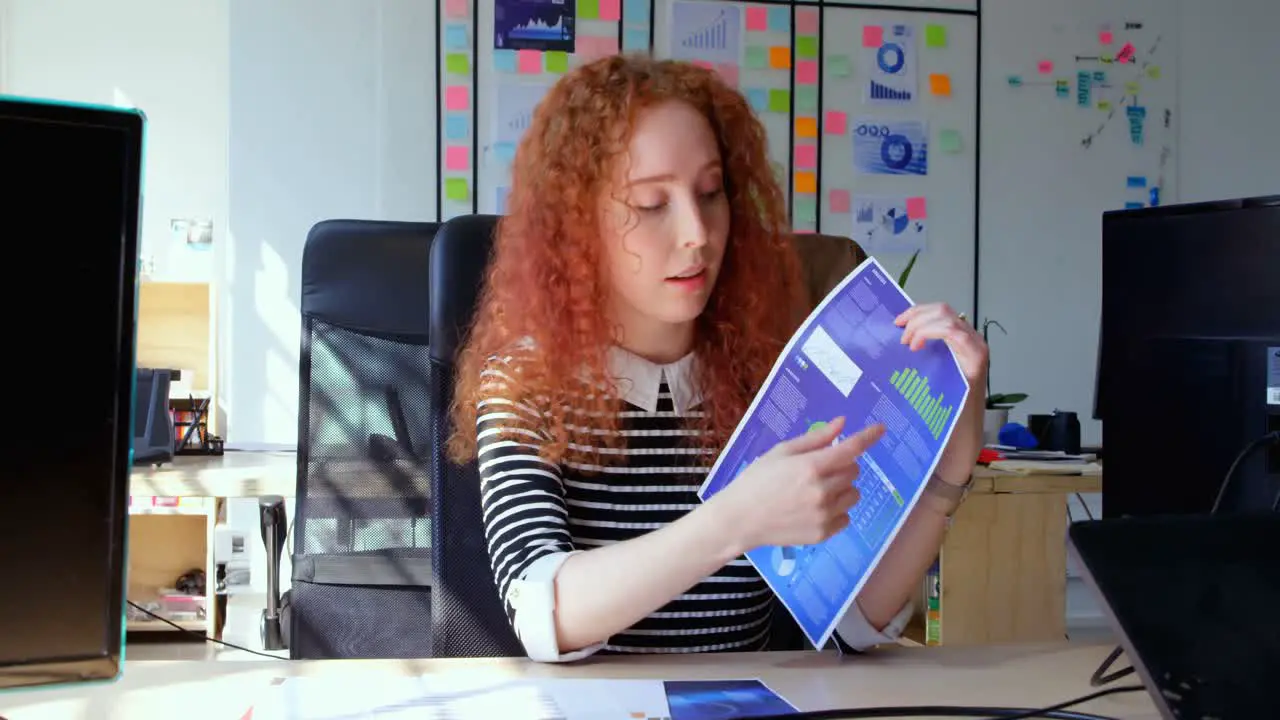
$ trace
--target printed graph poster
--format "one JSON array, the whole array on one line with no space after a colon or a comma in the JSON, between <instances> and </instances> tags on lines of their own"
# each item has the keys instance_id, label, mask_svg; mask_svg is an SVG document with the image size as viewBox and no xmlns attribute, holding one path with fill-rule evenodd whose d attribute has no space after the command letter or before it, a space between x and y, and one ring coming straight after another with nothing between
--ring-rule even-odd
<instances>
[{"instance_id":1,"label":"printed graph poster","mask_svg":"<svg viewBox=\"0 0 1280 720\"><path fill-rule=\"evenodd\" d=\"M494 49L558 51L570 53L575 52L575 38L576 0L495 0L495 30Z\"/></svg>"},{"instance_id":2,"label":"printed graph poster","mask_svg":"<svg viewBox=\"0 0 1280 720\"><path fill-rule=\"evenodd\" d=\"M550 83L530 80L510 80L500 79L494 86L494 93L491 106L493 110L491 115L490 142L492 162L500 168L503 176L502 185L495 189L495 207L498 214L505 214L510 180L510 166L522 137L531 124L534 111L550 88Z\"/></svg>"},{"instance_id":3,"label":"printed graph poster","mask_svg":"<svg viewBox=\"0 0 1280 720\"><path fill-rule=\"evenodd\" d=\"M853 126L853 162L856 173L874 175L928 175L927 122L919 120L888 120L881 118L858 118Z\"/></svg>"},{"instance_id":4,"label":"printed graph poster","mask_svg":"<svg viewBox=\"0 0 1280 720\"><path fill-rule=\"evenodd\" d=\"M853 229L852 238L869 253L875 254L896 253L908 253L926 249L928 232L927 223L927 206L925 197L855 196L853 200Z\"/></svg>"},{"instance_id":5,"label":"printed graph poster","mask_svg":"<svg viewBox=\"0 0 1280 720\"><path fill-rule=\"evenodd\" d=\"M670 56L674 59L724 65L740 66L742 54L743 19L741 6L735 3L679 1L671 3L670 16Z\"/></svg>"},{"instance_id":6,"label":"printed graph poster","mask_svg":"<svg viewBox=\"0 0 1280 720\"><path fill-rule=\"evenodd\" d=\"M870 105L899 105L913 102L917 94L916 46L912 26L895 24L891 25L865 25L863 29L861 59L861 67L866 69L865 99Z\"/></svg>"}]
</instances>

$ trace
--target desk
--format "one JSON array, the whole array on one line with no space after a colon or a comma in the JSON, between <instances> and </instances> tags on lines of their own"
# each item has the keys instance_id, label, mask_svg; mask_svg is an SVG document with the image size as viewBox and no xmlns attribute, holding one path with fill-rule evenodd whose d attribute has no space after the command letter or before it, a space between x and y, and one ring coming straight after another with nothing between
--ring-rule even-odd
<instances>
[{"instance_id":1,"label":"desk","mask_svg":"<svg viewBox=\"0 0 1280 720\"><path fill-rule=\"evenodd\" d=\"M130 496L191 497L256 497L266 495L278 495L291 498L295 493L297 465L297 455L291 452L227 451L223 456L180 456L158 467L137 467L132 470L130 480Z\"/></svg>"},{"instance_id":2,"label":"desk","mask_svg":"<svg viewBox=\"0 0 1280 720\"><path fill-rule=\"evenodd\" d=\"M257 694L275 677L328 675L349 683L363 675L482 673L493 678L527 677L728 679L757 677L804 711L855 706L946 704L1041 707L1089 694L1088 676L1110 649L1106 646L1059 643L1051 645L953 648L884 648L868 654L845 659L831 653L743 653L670 658L599 658L572 665L537 664L526 661L487 659L397 661L211 661L126 663L123 679L117 684L0 696L0 715L11 720L167 720L171 718L233 720L242 716ZM1104 697L1073 709L1136 720L1159 718L1145 692Z\"/></svg>"}]
</instances>

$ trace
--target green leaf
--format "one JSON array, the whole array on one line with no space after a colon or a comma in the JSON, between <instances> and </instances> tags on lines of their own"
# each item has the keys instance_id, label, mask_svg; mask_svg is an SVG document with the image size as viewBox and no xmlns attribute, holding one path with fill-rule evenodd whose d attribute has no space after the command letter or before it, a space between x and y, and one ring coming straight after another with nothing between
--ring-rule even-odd
<instances>
[{"instance_id":1,"label":"green leaf","mask_svg":"<svg viewBox=\"0 0 1280 720\"><path fill-rule=\"evenodd\" d=\"M909 259L908 263L898 278L898 284L900 287L905 289L906 283L919 255L920 250L916 250Z\"/></svg>"},{"instance_id":2,"label":"green leaf","mask_svg":"<svg viewBox=\"0 0 1280 720\"><path fill-rule=\"evenodd\" d=\"M990 395L987 401L987 406L991 408L1012 406L1025 400L1029 397L1027 393L1009 393L1005 394L994 394Z\"/></svg>"}]
</instances>

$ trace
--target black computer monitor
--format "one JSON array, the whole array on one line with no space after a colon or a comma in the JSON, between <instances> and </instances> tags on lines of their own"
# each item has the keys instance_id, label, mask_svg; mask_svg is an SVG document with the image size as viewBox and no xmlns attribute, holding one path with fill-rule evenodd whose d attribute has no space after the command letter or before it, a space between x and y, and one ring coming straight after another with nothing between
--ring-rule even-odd
<instances>
[{"instance_id":1,"label":"black computer monitor","mask_svg":"<svg viewBox=\"0 0 1280 720\"><path fill-rule=\"evenodd\" d=\"M140 188L144 118L138 112L27 101L0 96L0 224L6 276L0 284L1 332L11 373L4 383L5 431L0 436L0 669L0 690L115 678L122 660L131 420L134 378Z\"/></svg>"},{"instance_id":2,"label":"black computer monitor","mask_svg":"<svg viewBox=\"0 0 1280 720\"><path fill-rule=\"evenodd\" d=\"M1102 277L1102 336L1098 386L1106 462L1102 515L1109 517L1209 512L1232 461L1247 445L1280 425L1280 273L1280 200L1278 196L1105 213L1103 218ZM1280 451L1273 449L1252 454L1240 466L1223 501L1220 511L1268 510L1280 488Z\"/></svg>"}]
</instances>

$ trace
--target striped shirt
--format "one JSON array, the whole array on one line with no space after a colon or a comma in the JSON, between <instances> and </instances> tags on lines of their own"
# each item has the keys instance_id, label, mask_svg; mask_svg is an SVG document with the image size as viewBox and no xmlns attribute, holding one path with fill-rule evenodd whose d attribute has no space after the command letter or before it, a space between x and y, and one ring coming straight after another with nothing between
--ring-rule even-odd
<instances>
[{"instance_id":1,"label":"striped shirt","mask_svg":"<svg viewBox=\"0 0 1280 720\"><path fill-rule=\"evenodd\" d=\"M610 354L610 372L619 380L618 431L624 441L604 452L601 464L547 463L537 456L543 435L538 410L514 401L508 389L512 373L518 372L518 356L493 360L484 371L484 392L478 408L479 469L486 540L496 581L512 624L533 659L570 661L597 651L616 653L676 653L759 650L768 645L774 594L745 556L738 558L626 630L585 651L563 654L555 647L553 574L571 553L629 540L676 521L701 503L696 494L715 458L687 441L699 432L693 425L700 397L692 380L692 356L661 366L616 348ZM570 414L569 441L576 448L600 448L601 432L584 412ZM858 615L867 645L891 639L871 629L853 608L846 617Z\"/></svg>"}]
</instances>

